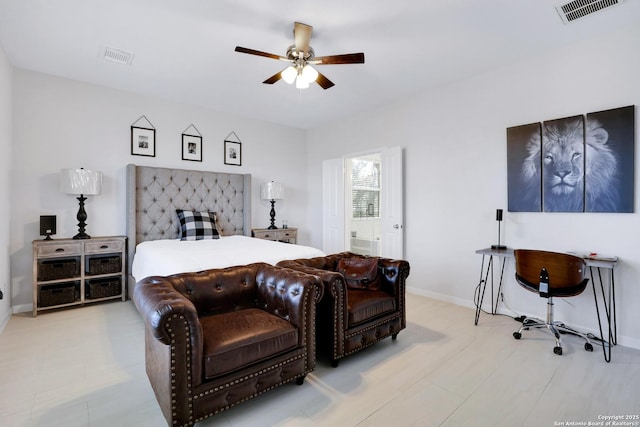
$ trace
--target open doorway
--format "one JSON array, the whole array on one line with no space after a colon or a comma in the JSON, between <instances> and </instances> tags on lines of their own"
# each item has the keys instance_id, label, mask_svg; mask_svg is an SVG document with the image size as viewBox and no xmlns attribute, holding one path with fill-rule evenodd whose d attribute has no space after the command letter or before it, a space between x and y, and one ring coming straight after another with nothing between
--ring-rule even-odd
<instances>
[{"instance_id":1,"label":"open doorway","mask_svg":"<svg viewBox=\"0 0 640 427\"><path fill-rule=\"evenodd\" d=\"M352 252L364 255L380 256L381 250L381 219L380 215L381 195L381 157L380 152L363 156L353 157L345 159L346 172L345 181L345 212L346 216L345 220L348 249Z\"/></svg>"},{"instance_id":2,"label":"open doorway","mask_svg":"<svg viewBox=\"0 0 640 427\"><path fill-rule=\"evenodd\" d=\"M385 147L373 153L356 154L337 159L323 160L322 185L322 250L328 254L341 252L347 250L396 259L403 259L404 251L404 240L403 211L404 201L403 178L403 155L401 147Z\"/></svg>"}]
</instances>

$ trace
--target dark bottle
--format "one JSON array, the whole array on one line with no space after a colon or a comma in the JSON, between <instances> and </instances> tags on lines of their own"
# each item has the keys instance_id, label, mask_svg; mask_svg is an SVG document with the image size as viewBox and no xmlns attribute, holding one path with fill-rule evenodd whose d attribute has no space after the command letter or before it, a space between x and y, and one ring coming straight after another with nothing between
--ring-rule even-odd
<instances>
[{"instance_id":1,"label":"dark bottle","mask_svg":"<svg viewBox=\"0 0 640 427\"><path fill-rule=\"evenodd\" d=\"M539 293L541 297L548 298L549 286L549 278L548 273L545 267L544 266L541 270L539 278L540 279L539 284Z\"/></svg>"}]
</instances>

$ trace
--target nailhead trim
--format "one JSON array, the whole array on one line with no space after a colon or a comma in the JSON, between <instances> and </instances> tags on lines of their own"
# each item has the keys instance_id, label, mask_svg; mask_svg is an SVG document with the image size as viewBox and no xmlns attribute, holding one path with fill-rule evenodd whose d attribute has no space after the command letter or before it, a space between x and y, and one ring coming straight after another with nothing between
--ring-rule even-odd
<instances>
[{"instance_id":1,"label":"nailhead trim","mask_svg":"<svg viewBox=\"0 0 640 427\"><path fill-rule=\"evenodd\" d=\"M194 398L196 399L204 397L206 394L215 392L231 386L239 384L256 376L288 364L302 358L306 360L307 354L306 349L302 354L296 357L288 359L276 365L244 377L240 380L236 380L214 388L215 389L195 395ZM238 401L218 409L201 417L193 421L198 422L231 408L279 386L295 380L301 376L295 376L286 380L278 382L269 387L254 393ZM302 375L305 375L312 371L312 370L305 370Z\"/></svg>"},{"instance_id":2,"label":"nailhead trim","mask_svg":"<svg viewBox=\"0 0 640 427\"><path fill-rule=\"evenodd\" d=\"M397 315L392 318L358 331L349 335L345 335L345 342L347 338L354 337L365 332L379 327L387 324L397 319L401 319L401 315ZM361 350L382 340L394 334L395 333L399 333L400 329L396 332L390 332L392 333L382 335L375 340L368 343L363 343L358 347L348 352L345 352L342 357L349 355Z\"/></svg>"},{"instance_id":3,"label":"nailhead trim","mask_svg":"<svg viewBox=\"0 0 640 427\"><path fill-rule=\"evenodd\" d=\"M167 319L165 327L171 338L170 344L171 350L171 384L172 418L177 417L177 399L175 374L176 368L176 356L175 333L171 326L171 322L176 319L182 320L184 326L186 338L186 349L185 347L187 378L187 387L188 401L192 402L191 377L191 358L190 331L188 322L184 316L180 314L174 314ZM193 417L193 407L191 403L188 405L189 409L189 421L180 427L189 427L194 424ZM177 426L177 421L173 419L172 424Z\"/></svg>"}]
</instances>

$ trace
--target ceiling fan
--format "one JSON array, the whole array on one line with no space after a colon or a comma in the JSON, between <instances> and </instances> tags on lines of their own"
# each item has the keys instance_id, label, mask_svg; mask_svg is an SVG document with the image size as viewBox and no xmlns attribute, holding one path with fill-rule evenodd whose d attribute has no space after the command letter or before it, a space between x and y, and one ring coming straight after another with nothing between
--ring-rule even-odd
<instances>
[{"instance_id":1,"label":"ceiling fan","mask_svg":"<svg viewBox=\"0 0 640 427\"><path fill-rule=\"evenodd\" d=\"M296 87L300 89L307 88L311 82L316 81L324 90L328 89L335 84L322 74L317 71L312 65L353 64L360 63L364 63L364 53L356 53L316 57L313 48L309 45L313 27L299 22L295 22L294 29L294 44L287 48L286 57L273 54L252 49L236 46L235 51L243 53L271 58L291 63L290 66L268 78L262 83L271 84L275 83L281 79L290 84L296 83Z\"/></svg>"}]
</instances>

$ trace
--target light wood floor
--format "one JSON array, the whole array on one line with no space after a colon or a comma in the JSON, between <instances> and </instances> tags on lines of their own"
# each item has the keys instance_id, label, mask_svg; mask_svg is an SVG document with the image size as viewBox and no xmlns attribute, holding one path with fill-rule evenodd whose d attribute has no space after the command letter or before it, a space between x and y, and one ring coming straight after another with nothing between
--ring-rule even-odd
<instances>
[{"instance_id":1,"label":"light wood floor","mask_svg":"<svg viewBox=\"0 0 640 427\"><path fill-rule=\"evenodd\" d=\"M618 346L614 348L612 363L604 363L600 346L592 353L585 352L581 342L573 337L565 337L565 355L553 355L553 341L544 333L530 333L517 342L511 335L518 325L511 318L482 314L478 327L473 325L473 310L414 295L408 295L408 325L395 342L389 339L344 360L334 369L322 358L315 372L309 375L303 385L288 384L198 424L204 426L262 427L267 426L448 426L558 426L568 422L598 422L603 416L620 415L636 417L640 414L640 351ZM0 336L0 425L8 427L34 426L59 427L161 427L166 425L145 374L144 365L143 324L132 302L118 302L40 315L34 319L28 314L14 316Z\"/></svg>"}]
</instances>

